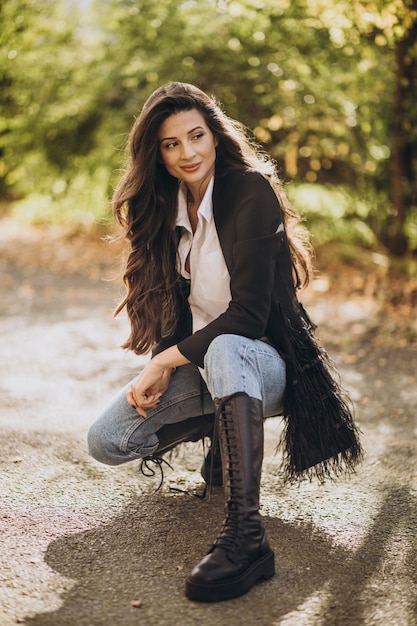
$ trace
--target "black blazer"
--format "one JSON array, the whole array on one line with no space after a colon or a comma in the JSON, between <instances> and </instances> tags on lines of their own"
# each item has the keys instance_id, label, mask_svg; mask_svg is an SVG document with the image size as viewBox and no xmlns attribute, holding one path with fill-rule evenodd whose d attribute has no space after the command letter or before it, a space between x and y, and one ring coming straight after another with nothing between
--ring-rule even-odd
<instances>
[{"instance_id":1,"label":"black blazer","mask_svg":"<svg viewBox=\"0 0 417 626\"><path fill-rule=\"evenodd\" d=\"M224 176L215 178L213 193L213 210L215 223L226 264L230 275L231 301L226 311L204 328L178 342L178 348L185 357L200 367L204 367L204 356L212 340L220 334L236 334L255 339L266 336L284 356L287 351L287 343L282 327L281 311L285 300L291 301L297 306L292 278L292 271L289 247L282 220L282 212L276 195L269 182L260 173L246 170L233 170Z\"/></svg>"}]
</instances>

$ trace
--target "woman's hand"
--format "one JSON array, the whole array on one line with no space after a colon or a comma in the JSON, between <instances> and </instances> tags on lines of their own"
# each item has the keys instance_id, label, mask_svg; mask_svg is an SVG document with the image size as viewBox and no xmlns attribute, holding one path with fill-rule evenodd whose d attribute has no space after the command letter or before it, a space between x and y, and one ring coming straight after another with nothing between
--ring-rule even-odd
<instances>
[{"instance_id":1,"label":"woman's hand","mask_svg":"<svg viewBox=\"0 0 417 626\"><path fill-rule=\"evenodd\" d=\"M151 359L136 379L132 382L130 390L126 394L127 400L130 405L136 408L137 412L146 419L147 416L146 411L157 407L161 397L166 391L169 385L172 373L175 370L176 366L183 365L189 362L179 351L175 345Z\"/></svg>"},{"instance_id":2,"label":"woman's hand","mask_svg":"<svg viewBox=\"0 0 417 626\"><path fill-rule=\"evenodd\" d=\"M127 394L127 400L130 405L135 407L139 414L146 418L146 410L154 408L158 405L160 398L167 389L169 385L172 369L162 369L153 366L151 360L145 367L135 380L132 382L130 390Z\"/></svg>"}]
</instances>

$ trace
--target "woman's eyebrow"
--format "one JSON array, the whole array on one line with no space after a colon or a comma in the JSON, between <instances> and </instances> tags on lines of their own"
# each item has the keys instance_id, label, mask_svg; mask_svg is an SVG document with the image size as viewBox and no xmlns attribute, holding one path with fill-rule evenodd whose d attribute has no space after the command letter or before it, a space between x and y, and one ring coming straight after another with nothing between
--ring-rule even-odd
<instances>
[{"instance_id":1,"label":"woman's eyebrow","mask_svg":"<svg viewBox=\"0 0 417 626\"><path fill-rule=\"evenodd\" d=\"M196 127L187 132L187 134L191 134L200 129L203 130L204 130L204 128L200 126L196 126ZM159 140L161 144L161 142L169 140L173 140L177 138L178 137L173 136L171 137L164 137Z\"/></svg>"}]
</instances>

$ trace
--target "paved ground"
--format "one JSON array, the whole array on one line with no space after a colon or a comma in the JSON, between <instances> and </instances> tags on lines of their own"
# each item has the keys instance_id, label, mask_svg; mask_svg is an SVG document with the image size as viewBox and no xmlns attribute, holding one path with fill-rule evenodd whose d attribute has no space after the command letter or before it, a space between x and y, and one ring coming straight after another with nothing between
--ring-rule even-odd
<instances>
[{"instance_id":1,"label":"paved ground","mask_svg":"<svg viewBox=\"0 0 417 626\"><path fill-rule=\"evenodd\" d=\"M88 458L84 444L87 427L106 400L141 366L141 360L118 348L127 333L126 319L112 320L112 311L118 291L117 283L99 278L110 278L109 264L100 265L82 247L60 246L51 231L37 239L12 230L0 243L0 403L1 407L0 504L0 625L61 626L205 625L316 626L411 626L417 623L417 457L416 452L417 348L374 348L365 333L375 305L366 301L329 302L318 293L309 296L309 307L354 399L366 454L365 462L352 479L322 486L306 482L297 487L283 485L275 469L279 460L273 453L281 428L278 418L266 421L266 452L262 488L263 514L270 541L276 552L276 576L238 600L212 605L193 603L183 597L185 577L211 544L222 519L222 495L219 489L208 502L169 489L174 486L192 492L203 487L198 471L202 453L198 446L188 445L173 460L162 489L154 494L155 480L140 477L136 463L112 470ZM83 275L67 271L72 261L82 261L86 255Z\"/></svg>"}]
</instances>

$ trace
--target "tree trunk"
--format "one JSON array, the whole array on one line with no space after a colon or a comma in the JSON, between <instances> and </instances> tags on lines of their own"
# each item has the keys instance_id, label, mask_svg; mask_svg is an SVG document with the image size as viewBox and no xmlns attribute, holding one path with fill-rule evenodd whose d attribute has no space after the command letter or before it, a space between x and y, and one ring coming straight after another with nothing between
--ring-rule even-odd
<instances>
[{"instance_id":1,"label":"tree trunk","mask_svg":"<svg viewBox=\"0 0 417 626\"><path fill-rule=\"evenodd\" d=\"M397 256L401 256L405 254L408 248L408 240L405 229L406 221L413 204L416 200L415 160L417 156L417 142L413 134L415 130L417 87L417 21L414 17L412 22L404 37L396 42L396 62L397 66L394 108L392 165L392 219L389 229L387 241L387 246L391 253ZM417 0L411 3L413 10L417 5Z\"/></svg>"}]
</instances>

